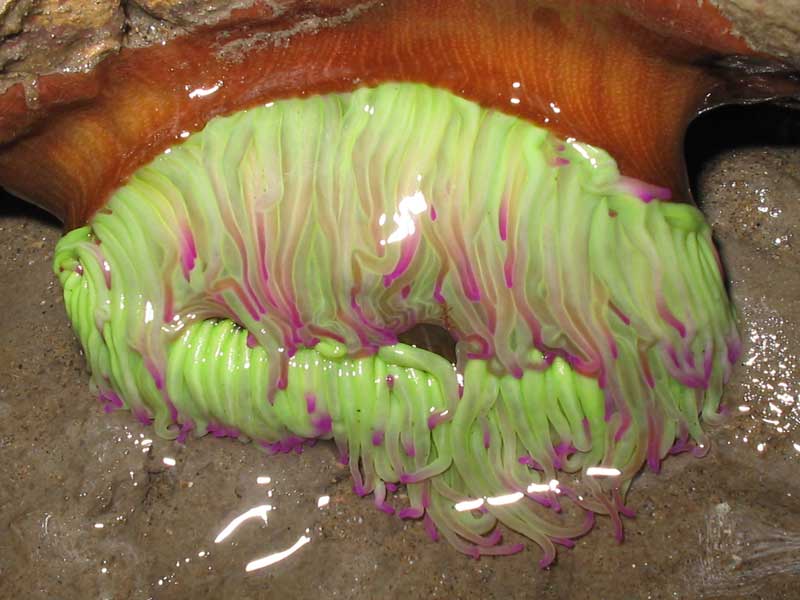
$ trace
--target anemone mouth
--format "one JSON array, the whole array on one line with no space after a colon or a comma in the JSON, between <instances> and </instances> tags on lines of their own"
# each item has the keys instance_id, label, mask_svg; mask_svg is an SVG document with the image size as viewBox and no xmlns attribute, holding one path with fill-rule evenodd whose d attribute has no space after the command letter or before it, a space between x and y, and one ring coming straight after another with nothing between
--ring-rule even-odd
<instances>
[{"instance_id":1,"label":"anemone mouth","mask_svg":"<svg viewBox=\"0 0 800 600\"><path fill-rule=\"evenodd\" d=\"M439 325L429 324L419 324L414 326L410 329L398 335L398 341L407 345L419 348L434 353L454 365L457 361L456 341L451 333L446 328Z\"/></svg>"},{"instance_id":2,"label":"anemone mouth","mask_svg":"<svg viewBox=\"0 0 800 600\"><path fill-rule=\"evenodd\" d=\"M424 520L429 531L471 556L514 553L522 547L502 542L501 528L514 529L543 548L542 566L552 563L556 544L568 545L591 528L595 514L609 514L621 539L627 487L645 462L656 471L666 454L690 450L700 455L709 448L699 420L716 421L722 388L738 352L738 337L708 229L695 207L661 202L662 190L620 176L613 159L601 150L573 140L562 140L535 126L422 84L386 84L349 93L279 101L215 120L138 171L88 224L67 234L58 245L54 265L64 287L66 308L84 347L100 397L108 410L125 407L163 436L183 440L191 434L254 440L269 452L295 452L314 439L333 439L351 472L356 494L372 494L381 511ZM386 495L397 485L407 486L409 505L397 511Z\"/></svg>"}]
</instances>

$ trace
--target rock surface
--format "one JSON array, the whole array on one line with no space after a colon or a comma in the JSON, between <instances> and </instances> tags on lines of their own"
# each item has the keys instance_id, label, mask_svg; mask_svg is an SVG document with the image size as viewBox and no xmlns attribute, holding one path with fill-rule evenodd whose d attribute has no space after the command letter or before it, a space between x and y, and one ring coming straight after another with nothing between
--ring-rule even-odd
<instances>
[{"instance_id":1,"label":"rock surface","mask_svg":"<svg viewBox=\"0 0 800 600\"><path fill-rule=\"evenodd\" d=\"M734 25L736 33L743 36L753 48L761 52L783 58L800 69L800 11L796 0L715 0L714 4L727 16Z\"/></svg>"}]
</instances>

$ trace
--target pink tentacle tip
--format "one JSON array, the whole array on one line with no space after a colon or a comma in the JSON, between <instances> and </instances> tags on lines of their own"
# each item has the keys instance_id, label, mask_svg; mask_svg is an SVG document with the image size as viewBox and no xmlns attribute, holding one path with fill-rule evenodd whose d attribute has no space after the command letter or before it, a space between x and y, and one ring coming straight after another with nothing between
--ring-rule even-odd
<instances>
[{"instance_id":1,"label":"pink tentacle tip","mask_svg":"<svg viewBox=\"0 0 800 600\"><path fill-rule=\"evenodd\" d=\"M626 193L639 198L643 203L649 203L654 200L670 200L672 196L671 189L650 184L645 182L631 177L621 176L618 183L618 187L621 192Z\"/></svg>"},{"instance_id":2,"label":"pink tentacle tip","mask_svg":"<svg viewBox=\"0 0 800 600\"><path fill-rule=\"evenodd\" d=\"M360 497L363 497L369 494L369 491L361 484L354 484L352 489L354 493Z\"/></svg>"},{"instance_id":3,"label":"pink tentacle tip","mask_svg":"<svg viewBox=\"0 0 800 600\"><path fill-rule=\"evenodd\" d=\"M397 513L399 518L404 520L411 519L418 519L422 518L425 513L424 509L420 507L407 507L402 509Z\"/></svg>"},{"instance_id":4,"label":"pink tentacle tip","mask_svg":"<svg viewBox=\"0 0 800 600\"><path fill-rule=\"evenodd\" d=\"M506 241L508 234L508 203L506 199L500 204L499 217L499 236L502 241Z\"/></svg>"},{"instance_id":5,"label":"pink tentacle tip","mask_svg":"<svg viewBox=\"0 0 800 600\"><path fill-rule=\"evenodd\" d=\"M730 364L736 363L742 353L742 345L741 341L737 338L733 338L727 342L727 359Z\"/></svg>"},{"instance_id":6,"label":"pink tentacle tip","mask_svg":"<svg viewBox=\"0 0 800 600\"><path fill-rule=\"evenodd\" d=\"M439 535L438 530L433 520L427 512L424 517L424 527L429 536L432 541L437 542L439 539Z\"/></svg>"},{"instance_id":7,"label":"pink tentacle tip","mask_svg":"<svg viewBox=\"0 0 800 600\"><path fill-rule=\"evenodd\" d=\"M188 435L195 427L194 422L190 419L188 419L180 425L180 429L176 441L181 444L185 444Z\"/></svg>"},{"instance_id":8,"label":"pink tentacle tip","mask_svg":"<svg viewBox=\"0 0 800 600\"><path fill-rule=\"evenodd\" d=\"M614 536L616 540L620 544L624 542L624 529L621 521L618 515L612 515L613 524L614 530Z\"/></svg>"},{"instance_id":9,"label":"pink tentacle tip","mask_svg":"<svg viewBox=\"0 0 800 600\"><path fill-rule=\"evenodd\" d=\"M371 439L373 446L379 446L383 443L384 437L384 431L376 430L372 435ZM387 486L388 488L388 483Z\"/></svg>"},{"instance_id":10,"label":"pink tentacle tip","mask_svg":"<svg viewBox=\"0 0 800 600\"><path fill-rule=\"evenodd\" d=\"M315 428L317 435L324 435L329 434L332 430L332 417L329 415L323 415L311 420L312 424Z\"/></svg>"},{"instance_id":11,"label":"pink tentacle tip","mask_svg":"<svg viewBox=\"0 0 800 600\"><path fill-rule=\"evenodd\" d=\"M557 544L569 549L574 548L576 544L575 541L569 538L551 538L551 541L555 544Z\"/></svg>"},{"instance_id":12,"label":"pink tentacle tip","mask_svg":"<svg viewBox=\"0 0 800 600\"><path fill-rule=\"evenodd\" d=\"M417 482L416 477L412 474L406 473L402 473L399 478L399 482L402 484L416 483Z\"/></svg>"},{"instance_id":13,"label":"pink tentacle tip","mask_svg":"<svg viewBox=\"0 0 800 600\"><path fill-rule=\"evenodd\" d=\"M133 413L136 419L143 425L147 426L151 425L153 421L153 417L148 414L146 410L142 409L134 409Z\"/></svg>"},{"instance_id":14,"label":"pink tentacle tip","mask_svg":"<svg viewBox=\"0 0 800 600\"><path fill-rule=\"evenodd\" d=\"M517 543L515 544L511 544L504 547L503 548L501 553L506 556L511 555L517 554L523 551L525 547L523 543Z\"/></svg>"},{"instance_id":15,"label":"pink tentacle tip","mask_svg":"<svg viewBox=\"0 0 800 600\"><path fill-rule=\"evenodd\" d=\"M507 288L511 289L514 285L514 265L510 255L509 258L505 261L503 269L505 282Z\"/></svg>"},{"instance_id":16,"label":"pink tentacle tip","mask_svg":"<svg viewBox=\"0 0 800 600\"><path fill-rule=\"evenodd\" d=\"M554 449L554 450L559 457L563 458L567 458L571 455L578 451L571 442L563 441L558 443Z\"/></svg>"},{"instance_id":17,"label":"pink tentacle tip","mask_svg":"<svg viewBox=\"0 0 800 600\"><path fill-rule=\"evenodd\" d=\"M385 482L385 486L387 490L388 491L392 493L396 492L398 490L398 486L396 483L390 482Z\"/></svg>"},{"instance_id":18,"label":"pink tentacle tip","mask_svg":"<svg viewBox=\"0 0 800 600\"><path fill-rule=\"evenodd\" d=\"M313 393L309 393L305 395L307 414L313 414L316 410L316 397Z\"/></svg>"},{"instance_id":19,"label":"pink tentacle tip","mask_svg":"<svg viewBox=\"0 0 800 600\"><path fill-rule=\"evenodd\" d=\"M109 390L100 392L98 399L103 406L105 412L109 413L115 410L123 408L124 404L121 398L112 390Z\"/></svg>"},{"instance_id":20,"label":"pink tentacle tip","mask_svg":"<svg viewBox=\"0 0 800 600\"><path fill-rule=\"evenodd\" d=\"M536 461L531 457L527 455L523 455L518 458L518 462L523 465L530 467L532 469L539 471L544 471L543 467Z\"/></svg>"},{"instance_id":21,"label":"pink tentacle tip","mask_svg":"<svg viewBox=\"0 0 800 600\"><path fill-rule=\"evenodd\" d=\"M381 511L391 516L395 514L395 508L393 507L389 504L385 502L381 502L383 503L377 504L377 508Z\"/></svg>"},{"instance_id":22,"label":"pink tentacle tip","mask_svg":"<svg viewBox=\"0 0 800 600\"><path fill-rule=\"evenodd\" d=\"M495 546L501 543L503 538L502 532L499 528L495 528L485 539L486 546Z\"/></svg>"},{"instance_id":23,"label":"pink tentacle tip","mask_svg":"<svg viewBox=\"0 0 800 600\"><path fill-rule=\"evenodd\" d=\"M555 553L549 552L544 555L539 561L538 564L541 569L548 569L554 562L556 557Z\"/></svg>"},{"instance_id":24,"label":"pink tentacle tip","mask_svg":"<svg viewBox=\"0 0 800 600\"><path fill-rule=\"evenodd\" d=\"M443 422L448 419L448 415L441 413L436 413L429 416L427 420L427 425L429 430L433 430L436 427Z\"/></svg>"},{"instance_id":25,"label":"pink tentacle tip","mask_svg":"<svg viewBox=\"0 0 800 600\"><path fill-rule=\"evenodd\" d=\"M246 341L248 349L249 348L255 348L258 344L256 337L252 334L253 333L248 332Z\"/></svg>"},{"instance_id":26,"label":"pink tentacle tip","mask_svg":"<svg viewBox=\"0 0 800 600\"><path fill-rule=\"evenodd\" d=\"M706 456L709 450L709 444L703 444L692 447L691 451L693 456L697 458L702 458Z\"/></svg>"},{"instance_id":27,"label":"pink tentacle tip","mask_svg":"<svg viewBox=\"0 0 800 600\"><path fill-rule=\"evenodd\" d=\"M661 467L661 459L656 455L650 454L647 460L648 466L652 472L656 474L660 473Z\"/></svg>"}]
</instances>

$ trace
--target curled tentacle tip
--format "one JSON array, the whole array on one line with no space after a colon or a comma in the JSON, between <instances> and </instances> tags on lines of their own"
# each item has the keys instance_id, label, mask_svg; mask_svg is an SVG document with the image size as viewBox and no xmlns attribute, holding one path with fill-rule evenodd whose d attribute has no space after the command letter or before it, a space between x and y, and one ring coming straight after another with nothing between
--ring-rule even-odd
<instances>
[{"instance_id":1,"label":"curled tentacle tip","mask_svg":"<svg viewBox=\"0 0 800 600\"><path fill-rule=\"evenodd\" d=\"M407 520L413 520L422 518L425 513L424 509L415 507L406 507L397 512L400 519Z\"/></svg>"},{"instance_id":2,"label":"curled tentacle tip","mask_svg":"<svg viewBox=\"0 0 800 600\"><path fill-rule=\"evenodd\" d=\"M389 515L393 515L396 513L396 509L392 506L385 502L384 502L377 505L377 508L381 511Z\"/></svg>"},{"instance_id":3,"label":"curled tentacle tip","mask_svg":"<svg viewBox=\"0 0 800 600\"><path fill-rule=\"evenodd\" d=\"M538 564L540 569L544 570L549 568L554 563L556 558L555 554L547 554L539 560Z\"/></svg>"},{"instance_id":4,"label":"curled tentacle tip","mask_svg":"<svg viewBox=\"0 0 800 600\"><path fill-rule=\"evenodd\" d=\"M490 546L494 546L499 544L502 542L503 536L502 532L499 528L495 528L485 539L486 545Z\"/></svg>"}]
</instances>

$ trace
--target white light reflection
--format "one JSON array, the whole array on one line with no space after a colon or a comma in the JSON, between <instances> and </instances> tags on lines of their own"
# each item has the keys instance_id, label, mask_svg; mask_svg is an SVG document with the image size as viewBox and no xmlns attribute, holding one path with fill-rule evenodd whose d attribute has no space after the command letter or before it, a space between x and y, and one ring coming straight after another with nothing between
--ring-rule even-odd
<instances>
[{"instance_id":1,"label":"white light reflection","mask_svg":"<svg viewBox=\"0 0 800 600\"><path fill-rule=\"evenodd\" d=\"M270 483L271 481L271 477L267 476L258 476L256 480L257 484L260 485L265 485Z\"/></svg>"},{"instance_id":2,"label":"white light reflection","mask_svg":"<svg viewBox=\"0 0 800 600\"><path fill-rule=\"evenodd\" d=\"M621 475L621 470L611 467L589 467L586 472L588 476L615 477Z\"/></svg>"},{"instance_id":3,"label":"white light reflection","mask_svg":"<svg viewBox=\"0 0 800 600\"><path fill-rule=\"evenodd\" d=\"M412 195L406 196L402 198L398 206L398 212L395 213L392 218L397 227L390 235L387 239L379 241L381 245L389 244L401 241L406 238L414 234L416 230L415 222L413 217L427 211L427 204L423 192L419 190Z\"/></svg>"},{"instance_id":4,"label":"white light reflection","mask_svg":"<svg viewBox=\"0 0 800 600\"><path fill-rule=\"evenodd\" d=\"M525 495L521 492L514 492L514 493L493 497L488 497L487 500L488 504L495 506L500 506L514 503L522 499Z\"/></svg>"},{"instance_id":5,"label":"white light reflection","mask_svg":"<svg viewBox=\"0 0 800 600\"><path fill-rule=\"evenodd\" d=\"M462 512L474 510L479 509L484 503L484 498L478 498L473 500L467 500L456 503L454 507L457 511Z\"/></svg>"},{"instance_id":6,"label":"white light reflection","mask_svg":"<svg viewBox=\"0 0 800 600\"><path fill-rule=\"evenodd\" d=\"M163 463L167 466L174 466L176 465L176 461L174 458L168 457L164 457L163 459Z\"/></svg>"},{"instance_id":7,"label":"white light reflection","mask_svg":"<svg viewBox=\"0 0 800 600\"><path fill-rule=\"evenodd\" d=\"M267 523L267 513L272 509L272 505L267 504L254 507L233 519L218 535L215 539L215 543L220 543L229 537L241 524L250 519L259 518L263 520L266 525Z\"/></svg>"},{"instance_id":8,"label":"white light reflection","mask_svg":"<svg viewBox=\"0 0 800 600\"><path fill-rule=\"evenodd\" d=\"M515 503L523 499L525 495L521 492L514 492L509 494L498 496L463 500L454 505L455 510L462 512L476 510L482 507L485 502L492 506L501 506ZM532 483L527 487L528 494L537 493L553 492L557 494L561 493L558 480L555 479L546 484Z\"/></svg>"},{"instance_id":9,"label":"white light reflection","mask_svg":"<svg viewBox=\"0 0 800 600\"><path fill-rule=\"evenodd\" d=\"M303 535L291 547L286 550L268 555L262 558L252 561L245 566L245 571L249 572L270 566L287 558L312 540L309 536Z\"/></svg>"},{"instance_id":10,"label":"white light reflection","mask_svg":"<svg viewBox=\"0 0 800 600\"><path fill-rule=\"evenodd\" d=\"M568 138L566 142L579 153L584 158L589 161L592 167L596 168L598 167L598 163L596 158L590 155L589 151L581 144L570 141L573 138Z\"/></svg>"},{"instance_id":11,"label":"white light reflection","mask_svg":"<svg viewBox=\"0 0 800 600\"><path fill-rule=\"evenodd\" d=\"M208 88L199 88L195 89L189 93L189 98L192 99L205 97L211 95L215 93L219 90L222 85L222 81L217 81L214 85Z\"/></svg>"},{"instance_id":12,"label":"white light reflection","mask_svg":"<svg viewBox=\"0 0 800 600\"><path fill-rule=\"evenodd\" d=\"M527 491L529 493L544 493L550 491L550 484L541 484L533 483L528 486Z\"/></svg>"},{"instance_id":13,"label":"white light reflection","mask_svg":"<svg viewBox=\"0 0 800 600\"><path fill-rule=\"evenodd\" d=\"M512 97L510 100L511 103L515 105L516 105L520 104L520 99L516 97Z\"/></svg>"},{"instance_id":14,"label":"white light reflection","mask_svg":"<svg viewBox=\"0 0 800 600\"><path fill-rule=\"evenodd\" d=\"M326 495L322 495L324 496L319 497L317 501L317 505L319 509L326 507L330 502L330 496Z\"/></svg>"}]
</instances>

